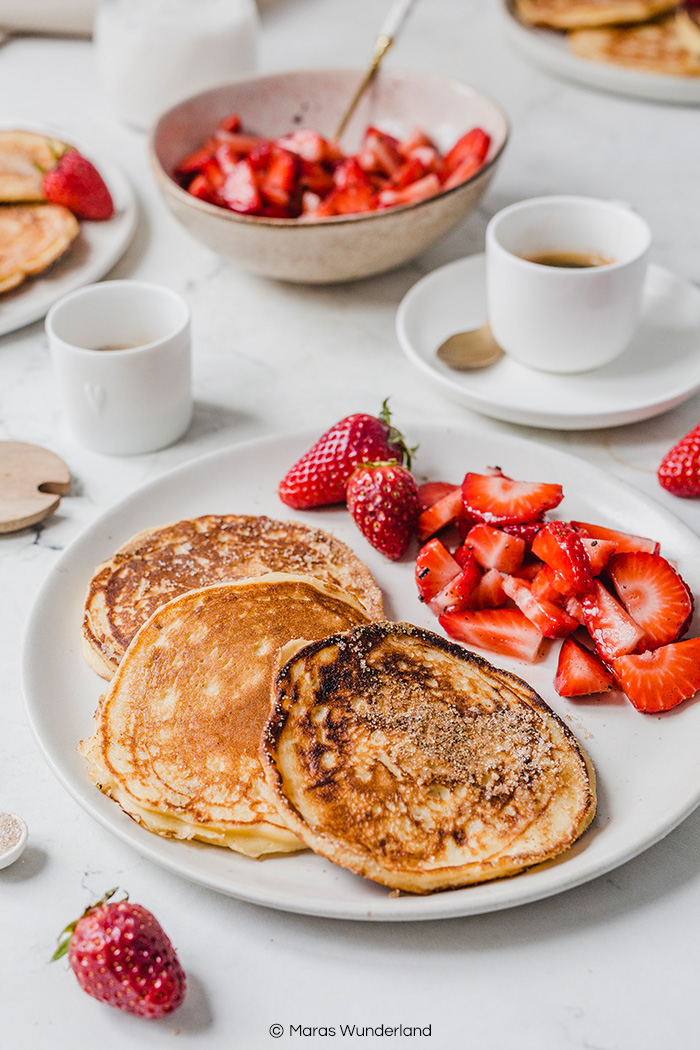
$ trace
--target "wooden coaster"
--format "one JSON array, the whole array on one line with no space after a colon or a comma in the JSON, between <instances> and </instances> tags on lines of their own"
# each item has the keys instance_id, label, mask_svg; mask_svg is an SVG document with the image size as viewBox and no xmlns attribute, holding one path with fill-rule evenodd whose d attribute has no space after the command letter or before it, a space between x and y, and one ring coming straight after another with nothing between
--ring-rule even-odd
<instances>
[{"instance_id":1,"label":"wooden coaster","mask_svg":"<svg viewBox=\"0 0 700 1050\"><path fill-rule=\"evenodd\" d=\"M71 479L70 472L62 459L48 450L32 444L4 441L0 441L0 533L13 532L40 522L56 510L60 502L60 496L69 493Z\"/></svg>"}]
</instances>

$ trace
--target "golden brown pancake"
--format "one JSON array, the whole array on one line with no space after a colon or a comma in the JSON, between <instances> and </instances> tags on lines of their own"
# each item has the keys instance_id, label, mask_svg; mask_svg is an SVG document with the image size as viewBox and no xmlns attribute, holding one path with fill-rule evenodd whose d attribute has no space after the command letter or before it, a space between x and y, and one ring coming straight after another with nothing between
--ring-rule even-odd
<instances>
[{"instance_id":1,"label":"golden brown pancake","mask_svg":"<svg viewBox=\"0 0 700 1050\"><path fill-rule=\"evenodd\" d=\"M106 679L112 676L135 634L159 605L183 592L225 580L258 576L270 572L289 572L315 576L358 597L372 618L382 617L382 595L366 566L346 545L324 531L293 521L276 521L264 516L232 515L207 515L139 533L119 549L114 556L97 569L88 589L83 622L83 652L90 665Z\"/></svg>"},{"instance_id":2,"label":"golden brown pancake","mask_svg":"<svg viewBox=\"0 0 700 1050\"><path fill-rule=\"evenodd\" d=\"M43 201L45 197L42 186L43 173L55 166L59 157L66 150L66 144L52 138L32 132L17 130L0 130L0 202L16 202Z\"/></svg>"},{"instance_id":3,"label":"golden brown pancake","mask_svg":"<svg viewBox=\"0 0 700 1050\"><path fill-rule=\"evenodd\" d=\"M675 17L678 38L683 46L693 54L700 54L700 7L692 7L680 6L677 11Z\"/></svg>"},{"instance_id":4,"label":"golden brown pancake","mask_svg":"<svg viewBox=\"0 0 700 1050\"><path fill-rule=\"evenodd\" d=\"M690 51L682 42L675 17L671 16L644 25L614 28L579 30L568 34L568 46L573 53L588 60L606 63L640 72L681 76L700 76L700 54Z\"/></svg>"},{"instance_id":5,"label":"golden brown pancake","mask_svg":"<svg viewBox=\"0 0 700 1050\"><path fill-rule=\"evenodd\" d=\"M79 233L79 222L68 209L60 205L44 203L32 204L0 205L0 294L21 284L27 277L41 273L62 256Z\"/></svg>"},{"instance_id":6,"label":"golden brown pancake","mask_svg":"<svg viewBox=\"0 0 700 1050\"><path fill-rule=\"evenodd\" d=\"M283 818L309 847L340 866L395 889L425 893L509 876L554 857L569 847L589 825L596 807L593 768L571 732L527 684L458 645L410 624L374 623L302 648L283 666L275 682L272 708L260 748L268 789Z\"/></svg>"},{"instance_id":7,"label":"golden brown pancake","mask_svg":"<svg viewBox=\"0 0 700 1050\"><path fill-rule=\"evenodd\" d=\"M256 857L266 853L294 851L304 847L264 794L264 778L258 755L262 730L269 712L271 680L279 665L279 651L293 639L314 639L370 621L362 606L349 595L310 577L276 573L263 578L218 585L185 593L159 608L134 639L96 713L94 735L78 747L88 762L90 779L105 793L115 799L132 818L153 832L184 839L195 838Z\"/></svg>"},{"instance_id":8,"label":"golden brown pancake","mask_svg":"<svg viewBox=\"0 0 700 1050\"><path fill-rule=\"evenodd\" d=\"M515 0L515 10L519 18L527 24L545 26L556 29L572 29L631 23L645 22L676 7L678 0Z\"/></svg>"}]
</instances>

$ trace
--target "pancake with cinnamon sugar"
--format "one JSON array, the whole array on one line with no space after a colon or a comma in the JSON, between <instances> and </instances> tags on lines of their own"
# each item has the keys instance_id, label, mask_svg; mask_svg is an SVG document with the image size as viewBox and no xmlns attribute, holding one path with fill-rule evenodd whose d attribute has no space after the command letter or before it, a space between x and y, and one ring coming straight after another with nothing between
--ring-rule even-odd
<instances>
[{"instance_id":1,"label":"pancake with cinnamon sugar","mask_svg":"<svg viewBox=\"0 0 700 1050\"><path fill-rule=\"evenodd\" d=\"M631 23L645 22L659 15L673 10L677 5L678 0L515 0L515 11L520 20L530 25L544 26L556 29L572 29Z\"/></svg>"},{"instance_id":2,"label":"pancake with cinnamon sugar","mask_svg":"<svg viewBox=\"0 0 700 1050\"><path fill-rule=\"evenodd\" d=\"M590 824L596 808L594 768L570 730L525 682L440 636L409 624L378 622L306 646L285 663L275 681L272 710L263 734L261 753L268 791L282 818L308 846L331 861L389 887L414 893L426 893L510 876L555 857L571 846Z\"/></svg>"},{"instance_id":3,"label":"pancake with cinnamon sugar","mask_svg":"<svg viewBox=\"0 0 700 1050\"><path fill-rule=\"evenodd\" d=\"M368 614L356 599L316 579L290 574L272 574L265 577L217 585L182 594L155 611L129 647L97 711L93 736L79 744L93 782L131 817L152 832L182 839L197 839L256 857L269 853L294 851L305 847L265 796L264 777L258 754L261 733L270 709L270 685L282 648L294 639L314 639L369 622Z\"/></svg>"},{"instance_id":4,"label":"pancake with cinnamon sugar","mask_svg":"<svg viewBox=\"0 0 700 1050\"><path fill-rule=\"evenodd\" d=\"M572 52L580 57L597 62L602 62L640 72L678 76L700 76L700 53L689 50L681 38L676 17L672 15L643 25L622 27L578 30L568 34L568 46Z\"/></svg>"},{"instance_id":5,"label":"pancake with cinnamon sugar","mask_svg":"<svg viewBox=\"0 0 700 1050\"><path fill-rule=\"evenodd\" d=\"M288 572L314 576L355 596L375 620L383 615L382 595L369 570L348 546L325 531L294 521L278 521L265 516L237 515L203 515L139 533L122 546L110 559L97 569L89 585L83 616L83 652L89 664L103 677L111 679L133 637L159 605L184 592L218 582L258 576L271 572Z\"/></svg>"}]
</instances>

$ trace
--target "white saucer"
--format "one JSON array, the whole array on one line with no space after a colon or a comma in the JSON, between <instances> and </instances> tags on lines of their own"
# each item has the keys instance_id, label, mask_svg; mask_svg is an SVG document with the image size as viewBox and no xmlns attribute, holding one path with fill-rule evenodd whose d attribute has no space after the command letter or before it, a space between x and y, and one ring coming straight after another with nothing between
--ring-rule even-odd
<instances>
[{"instance_id":1,"label":"white saucer","mask_svg":"<svg viewBox=\"0 0 700 1050\"><path fill-rule=\"evenodd\" d=\"M396 321L397 338L410 361L438 388L475 411L503 421L561 430L584 430L637 422L669 410L692 396L700 387L700 288L653 264L647 274L641 323L631 345L616 361L598 369L574 375L557 375L529 369L505 355L495 365L469 372L456 372L436 358L437 347L452 333L481 326L485 320L485 257L481 254L454 261L430 273L410 289L399 306Z\"/></svg>"}]
</instances>

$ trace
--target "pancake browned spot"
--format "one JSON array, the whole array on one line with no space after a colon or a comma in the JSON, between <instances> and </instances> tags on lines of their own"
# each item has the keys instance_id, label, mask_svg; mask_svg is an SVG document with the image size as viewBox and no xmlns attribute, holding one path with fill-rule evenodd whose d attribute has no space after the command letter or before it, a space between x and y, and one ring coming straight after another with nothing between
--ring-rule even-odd
<instances>
[{"instance_id":1,"label":"pancake browned spot","mask_svg":"<svg viewBox=\"0 0 700 1050\"><path fill-rule=\"evenodd\" d=\"M275 682L272 711L262 738L261 755L270 796L287 822L311 849L357 873L396 889L424 893L509 876L560 854L580 836L595 815L595 777L590 763L572 733L527 684L458 645L409 624L374 623L302 648L283 666Z\"/></svg>"},{"instance_id":2,"label":"pancake browned spot","mask_svg":"<svg viewBox=\"0 0 700 1050\"><path fill-rule=\"evenodd\" d=\"M6 203L43 201L45 197L43 190L43 176L44 172L55 167L58 159L67 147L65 143L47 136L33 132L20 130L0 130L0 201Z\"/></svg>"},{"instance_id":3,"label":"pancake browned spot","mask_svg":"<svg viewBox=\"0 0 700 1050\"><path fill-rule=\"evenodd\" d=\"M186 591L223 581L258 576L271 572L288 572L313 576L349 592L361 601L371 618L382 618L382 595L369 570L347 545L320 529L292 521L277 521L265 516L235 515L206 515L142 532L133 537L97 570L89 585L83 620L83 652L90 665L102 676L110 679L136 633L158 606Z\"/></svg>"},{"instance_id":4,"label":"pancake browned spot","mask_svg":"<svg viewBox=\"0 0 700 1050\"><path fill-rule=\"evenodd\" d=\"M312 640L370 621L362 605L350 596L313 578L287 574L273 574L263 578L217 585L183 594L158 609L131 644L95 715L95 733L78 748L88 762L90 779L134 819L155 833L187 839L195 838L253 856L304 848L266 797L258 752L262 730L269 712L271 680L278 667L280 651L294 639Z\"/></svg>"}]
</instances>

